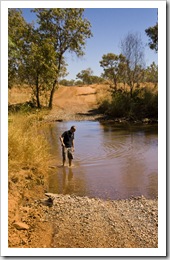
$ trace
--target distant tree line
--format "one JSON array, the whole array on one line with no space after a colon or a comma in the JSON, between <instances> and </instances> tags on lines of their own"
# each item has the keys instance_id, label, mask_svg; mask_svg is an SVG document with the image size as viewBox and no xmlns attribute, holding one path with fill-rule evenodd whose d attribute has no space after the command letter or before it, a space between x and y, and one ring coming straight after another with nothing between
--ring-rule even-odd
<instances>
[{"instance_id":1,"label":"distant tree line","mask_svg":"<svg viewBox=\"0 0 170 260\"><path fill-rule=\"evenodd\" d=\"M128 83L127 72L125 68L127 68L125 62L121 63L119 63L119 56L122 56L111 53L108 54L104 55L103 54L103 59L100 63L103 68L104 68L104 72L100 77L98 76L93 75L93 72L91 68L88 68L79 72L76 76L76 80L70 79L72 80L62 79L58 82L64 86L79 86L104 83L106 82L110 84L110 86L116 89L119 83L123 83L125 88ZM154 61L151 65L146 68L141 68L140 73L141 77L140 78L140 83L147 82L153 83L156 87L158 83L158 65L156 65ZM139 85L139 79L137 84ZM111 65L112 62L112 67ZM109 66L110 63L110 68Z\"/></svg>"}]
</instances>

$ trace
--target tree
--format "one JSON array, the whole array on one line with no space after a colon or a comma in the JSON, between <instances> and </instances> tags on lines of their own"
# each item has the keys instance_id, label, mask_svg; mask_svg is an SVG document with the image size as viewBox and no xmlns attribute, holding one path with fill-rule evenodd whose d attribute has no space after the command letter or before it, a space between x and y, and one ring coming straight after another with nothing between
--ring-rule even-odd
<instances>
[{"instance_id":1,"label":"tree","mask_svg":"<svg viewBox=\"0 0 170 260\"><path fill-rule=\"evenodd\" d=\"M57 69L56 61L57 59L57 54L55 50L51 44L50 39L43 37L44 36L40 34L38 27L36 30L34 27L30 28L30 32L29 36L25 42L25 55L24 59L25 63L25 66L23 66L23 72L22 74L23 78L23 82L26 81L24 82L28 83L31 87L32 85L33 93L36 99L37 107L41 108L40 97L43 92L47 97L47 92L50 90L55 79L55 73Z\"/></svg>"},{"instance_id":2,"label":"tree","mask_svg":"<svg viewBox=\"0 0 170 260\"><path fill-rule=\"evenodd\" d=\"M155 88L157 86L158 80L158 65L154 64L156 63L154 61L151 65L146 68L145 73L145 80L149 82L151 82L155 84Z\"/></svg>"},{"instance_id":3,"label":"tree","mask_svg":"<svg viewBox=\"0 0 170 260\"><path fill-rule=\"evenodd\" d=\"M83 84L91 84L92 82L92 80L93 72L91 68L86 68L88 69L83 70L76 75L76 78L82 80Z\"/></svg>"},{"instance_id":4,"label":"tree","mask_svg":"<svg viewBox=\"0 0 170 260\"><path fill-rule=\"evenodd\" d=\"M57 9L53 8L51 9L36 9L32 10L37 14L38 19L36 27L32 24L27 24L23 18L21 10L15 9L9 9L9 82L13 83L15 79L23 83L27 83L32 87L34 95L36 99L37 106L41 107L40 97L43 95L49 100L48 103L49 108L52 108L52 101L55 90L59 85L60 77L66 76L66 64L64 58L64 54L68 51L73 52L78 56L83 56L86 40L86 39L91 37L90 24L83 16L84 9Z\"/></svg>"},{"instance_id":5,"label":"tree","mask_svg":"<svg viewBox=\"0 0 170 260\"><path fill-rule=\"evenodd\" d=\"M75 85L75 81L73 79L71 80L63 79L59 81L59 84L65 86L74 86Z\"/></svg>"},{"instance_id":6,"label":"tree","mask_svg":"<svg viewBox=\"0 0 170 260\"><path fill-rule=\"evenodd\" d=\"M104 73L103 76L108 79L112 82L114 83L114 87L116 91L117 89L117 84L122 78L123 73L125 68L125 58L122 54L118 55L111 53L107 53L109 54L103 55L101 62L100 60L100 66L104 69Z\"/></svg>"},{"instance_id":7,"label":"tree","mask_svg":"<svg viewBox=\"0 0 170 260\"><path fill-rule=\"evenodd\" d=\"M19 76L21 66L23 62L23 51L24 39L27 33L28 27L27 23L26 22L22 16L22 13L20 9L13 9L9 8L8 11L8 87L12 87L12 85L19 83L20 83L20 74Z\"/></svg>"},{"instance_id":8,"label":"tree","mask_svg":"<svg viewBox=\"0 0 170 260\"><path fill-rule=\"evenodd\" d=\"M143 73L142 73L144 65L144 49L143 44L141 38L138 34L128 33L126 37L121 42L121 48L122 54L126 57L127 73L127 82L130 87L130 93L132 98L133 92L133 90L136 84L137 86L139 82L140 82L143 76Z\"/></svg>"},{"instance_id":9,"label":"tree","mask_svg":"<svg viewBox=\"0 0 170 260\"><path fill-rule=\"evenodd\" d=\"M147 29L145 31L147 35L150 39L149 44L148 44L150 48L151 49L156 51L157 53L158 51L158 22L155 26L151 27L150 27Z\"/></svg>"},{"instance_id":10,"label":"tree","mask_svg":"<svg viewBox=\"0 0 170 260\"><path fill-rule=\"evenodd\" d=\"M39 25L39 31L44 39L49 40L49 43L56 53L55 59L55 63L52 61L53 66L55 67L53 77L54 79L50 91L49 108L53 108L52 107L53 96L55 91L59 86L59 77L61 69L62 62L64 58L64 54L68 51L73 52L78 56L82 56L84 54L85 40L93 35L92 34L90 28L91 27L90 22L83 17L84 9L76 8L77 9L71 8L61 9L57 8L45 9L39 8L41 9L34 9L34 11L37 15L38 19L37 21Z\"/></svg>"}]
</instances>

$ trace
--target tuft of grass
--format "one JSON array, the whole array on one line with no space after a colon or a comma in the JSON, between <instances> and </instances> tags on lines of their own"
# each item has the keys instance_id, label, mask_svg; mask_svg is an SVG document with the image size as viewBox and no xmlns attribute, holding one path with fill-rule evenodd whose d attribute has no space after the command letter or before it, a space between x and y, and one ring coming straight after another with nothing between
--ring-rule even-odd
<instances>
[{"instance_id":1,"label":"tuft of grass","mask_svg":"<svg viewBox=\"0 0 170 260\"><path fill-rule=\"evenodd\" d=\"M22 169L37 169L35 171L43 174L48 171L48 164L50 159L49 146L45 138L40 131L40 125L38 120L36 120L40 118L36 115L32 115L14 114L9 116L8 131L8 162L9 172L16 172Z\"/></svg>"}]
</instances>

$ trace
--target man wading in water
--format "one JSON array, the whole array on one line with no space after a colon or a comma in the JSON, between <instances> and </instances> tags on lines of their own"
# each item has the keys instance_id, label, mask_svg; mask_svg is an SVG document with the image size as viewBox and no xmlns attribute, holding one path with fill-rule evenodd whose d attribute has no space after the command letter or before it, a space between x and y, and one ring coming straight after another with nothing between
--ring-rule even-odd
<instances>
[{"instance_id":1,"label":"man wading in water","mask_svg":"<svg viewBox=\"0 0 170 260\"><path fill-rule=\"evenodd\" d=\"M68 158L69 163L69 167L73 166L72 165L72 163L74 148L74 132L76 131L76 127L74 126L73 125L70 129L70 130L64 132L60 137L60 139L62 147L63 164L64 167L67 159Z\"/></svg>"}]
</instances>

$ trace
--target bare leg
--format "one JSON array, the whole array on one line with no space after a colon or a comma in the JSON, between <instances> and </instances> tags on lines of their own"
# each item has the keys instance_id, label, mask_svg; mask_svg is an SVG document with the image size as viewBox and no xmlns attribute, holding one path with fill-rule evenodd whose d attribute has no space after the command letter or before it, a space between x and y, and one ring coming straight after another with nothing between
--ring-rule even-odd
<instances>
[{"instance_id":1,"label":"bare leg","mask_svg":"<svg viewBox=\"0 0 170 260\"><path fill-rule=\"evenodd\" d=\"M63 168L65 166L66 160L66 156L67 156L65 151L65 147L62 147L62 151L63 161Z\"/></svg>"},{"instance_id":2,"label":"bare leg","mask_svg":"<svg viewBox=\"0 0 170 260\"><path fill-rule=\"evenodd\" d=\"M63 157L63 166L64 168L65 164L66 161Z\"/></svg>"}]
</instances>

